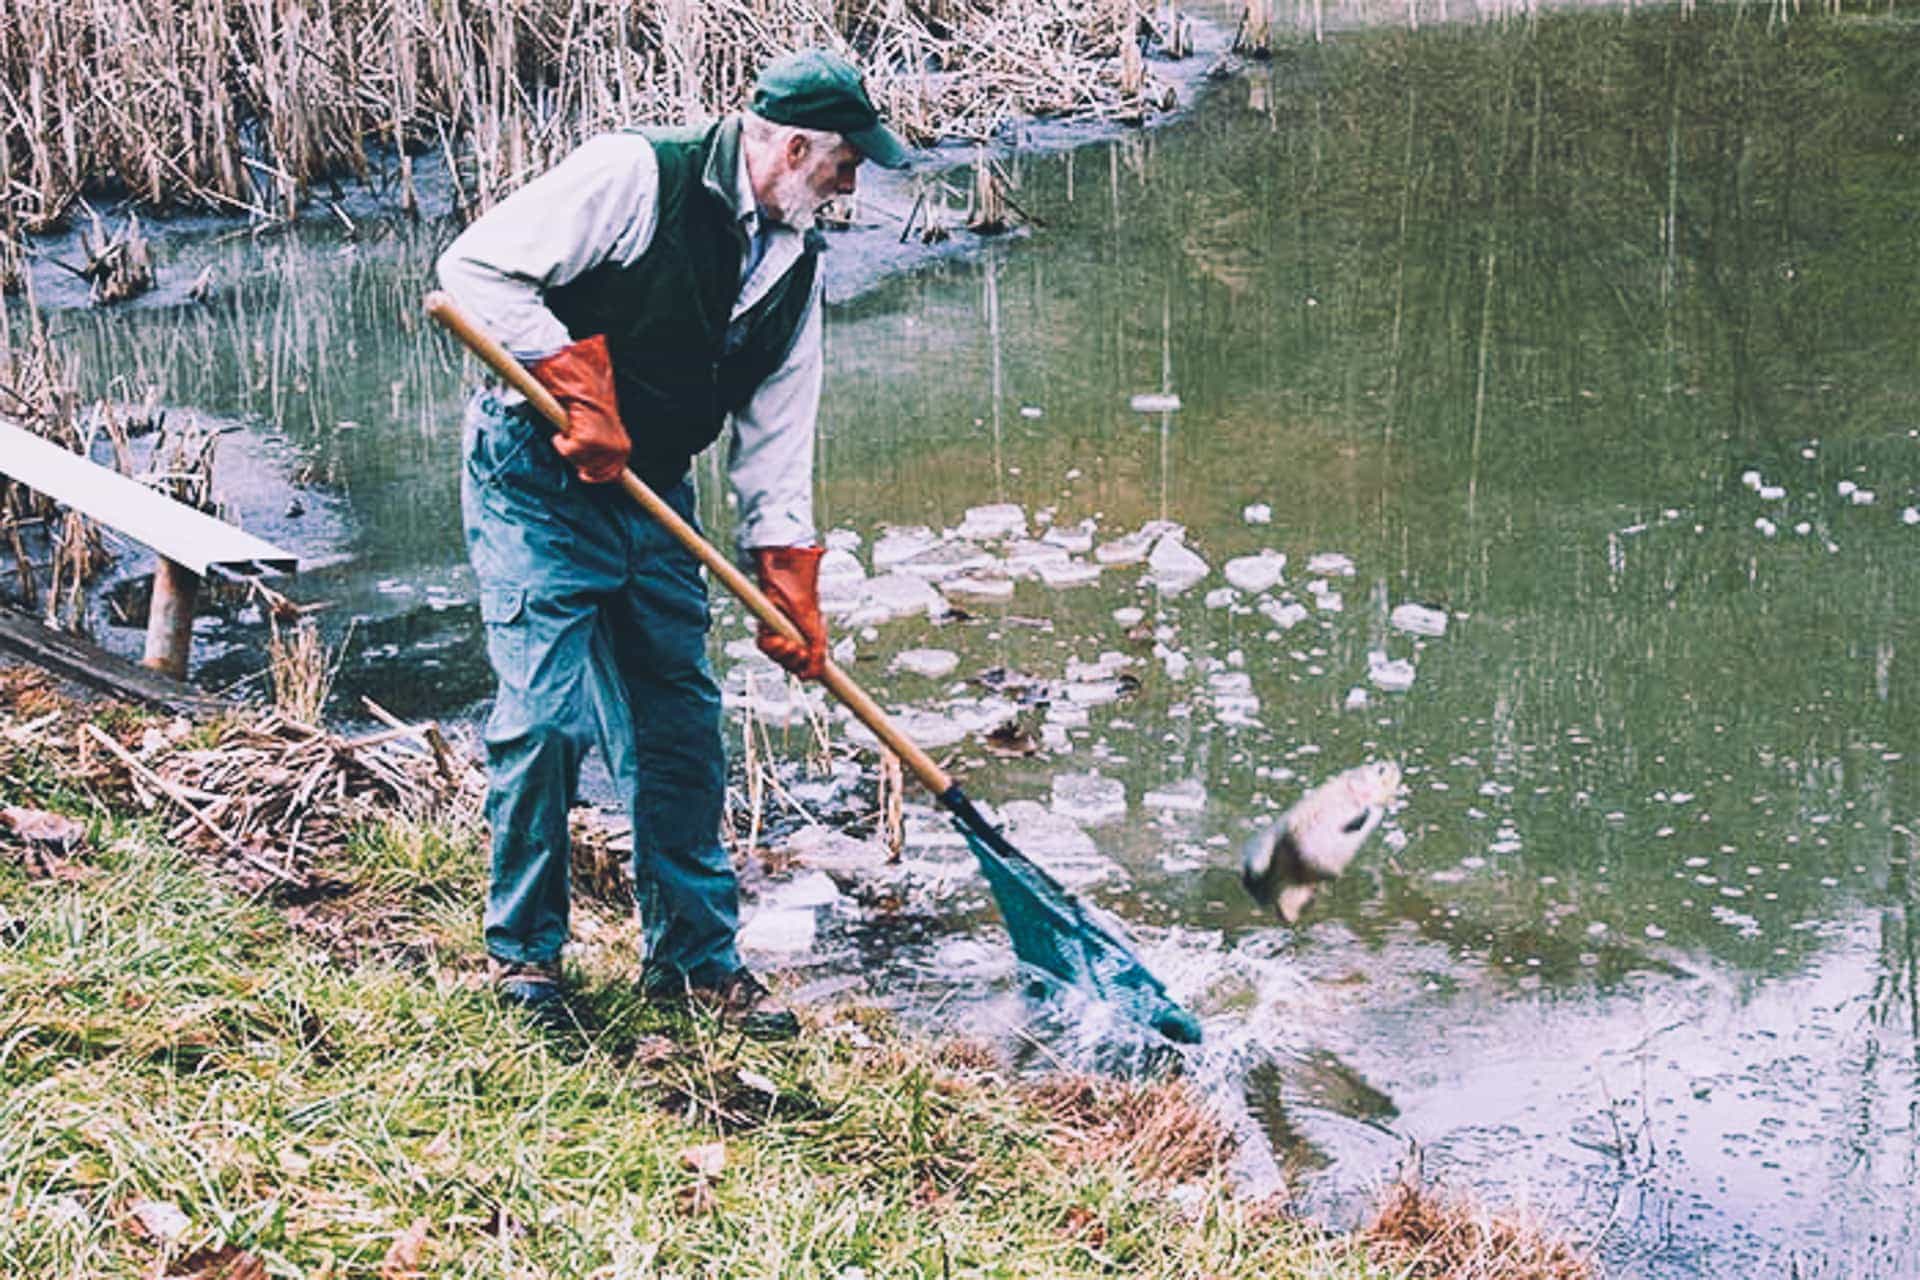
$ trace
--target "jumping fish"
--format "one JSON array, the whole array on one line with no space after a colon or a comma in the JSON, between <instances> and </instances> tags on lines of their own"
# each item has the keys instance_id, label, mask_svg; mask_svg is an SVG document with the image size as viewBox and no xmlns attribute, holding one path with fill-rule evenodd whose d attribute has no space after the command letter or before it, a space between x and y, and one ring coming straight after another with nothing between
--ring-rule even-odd
<instances>
[{"instance_id":1,"label":"jumping fish","mask_svg":"<svg viewBox=\"0 0 1920 1280\"><path fill-rule=\"evenodd\" d=\"M1321 883L1339 877L1382 821L1401 792L1400 767L1390 762L1373 762L1344 771L1305 794L1277 820L1250 836L1243 848L1242 879L1250 894L1262 905L1273 907L1287 923L1295 923Z\"/></svg>"}]
</instances>

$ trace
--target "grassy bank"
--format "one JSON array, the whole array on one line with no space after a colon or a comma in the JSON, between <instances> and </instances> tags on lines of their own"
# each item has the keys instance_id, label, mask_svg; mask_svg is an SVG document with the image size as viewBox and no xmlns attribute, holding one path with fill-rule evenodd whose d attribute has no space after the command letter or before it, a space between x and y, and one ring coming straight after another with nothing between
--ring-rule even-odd
<instances>
[{"instance_id":1,"label":"grassy bank","mask_svg":"<svg viewBox=\"0 0 1920 1280\"><path fill-rule=\"evenodd\" d=\"M1011 115L1138 115L1150 109L1147 81L1132 47L1138 21L1134 0L720 0L582 4L571 0L331 0L138 0L81 6L61 0L14 0L0 31L0 168L15 176L0 202L7 228L43 229L60 221L82 195L125 195L150 205L202 205L274 217L287 215L322 180L348 175L394 183L403 205L414 198L408 155L439 146L453 154L458 202L480 209L592 131L629 124L705 116L740 105L760 64L776 53L808 43L840 46L869 67L881 107L912 138L983 137ZM378 156L398 152L391 169Z\"/></svg>"},{"instance_id":2,"label":"grassy bank","mask_svg":"<svg viewBox=\"0 0 1920 1280\"><path fill-rule=\"evenodd\" d=\"M807 1009L808 1034L795 1046L763 1047L634 999L631 922L582 902L576 1026L541 1035L487 998L475 923L484 860L476 828L391 816L361 823L305 891L258 888L171 844L104 758L68 752L82 722L136 745L156 731L202 744L214 728L158 725L125 710L74 705L16 670L0 681L1 804L81 817L85 836L55 848L0 820L0 1251L17 1277L668 1276L1204 1275L1224 1277L1586 1274L1564 1249L1430 1197L1392 1199L1381 1220L1396 1234L1334 1236L1228 1193L1229 1136L1185 1081L1015 1080L985 1045L923 1042L862 1007Z\"/></svg>"}]
</instances>

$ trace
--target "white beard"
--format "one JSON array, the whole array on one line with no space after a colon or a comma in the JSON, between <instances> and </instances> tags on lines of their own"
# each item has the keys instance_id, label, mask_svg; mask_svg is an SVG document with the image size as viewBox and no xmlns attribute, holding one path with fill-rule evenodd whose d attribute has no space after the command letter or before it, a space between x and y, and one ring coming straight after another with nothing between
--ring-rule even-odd
<instances>
[{"instance_id":1,"label":"white beard","mask_svg":"<svg viewBox=\"0 0 1920 1280\"><path fill-rule=\"evenodd\" d=\"M810 187L808 171L803 169L784 172L775 181L771 200L766 210L774 220L797 230L805 231L814 226L817 211L823 202Z\"/></svg>"}]
</instances>

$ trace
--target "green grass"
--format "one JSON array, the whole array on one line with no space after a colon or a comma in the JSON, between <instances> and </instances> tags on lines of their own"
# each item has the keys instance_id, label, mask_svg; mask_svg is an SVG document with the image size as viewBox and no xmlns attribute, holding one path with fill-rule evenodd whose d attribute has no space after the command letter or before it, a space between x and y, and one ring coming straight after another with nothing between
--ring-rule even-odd
<instances>
[{"instance_id":1,"label":"green grass","mask_svg":"<svg viewBox=\"0 0 1920 1280\"><path fill-rule=\"evenodd\" d=\"M388 904L380 926L405 932L385 959L356 960L294 928L288 911L237 894L199 862L97 811L83 880L29 879L12 863L0 867L0 1248L13 1277L143 1277L198 1248L231 1244L255 1253L275 1277L376 1276L395 1237L420 1218L429 1224L423 1275L464 1277L839 1276L858 1266L872 1276L1358 1276L1370 1274L1350 1244L1320 1241L1262 1207L1227 1198L1218 1165L1183 1174L1208 1192L1190 1212L1121 1143L1061 1142L1061 1122L1034 1094L950 1049L904 1037L869 1010L822 1011L798 1045L766 1047L643 1005L627 991L632 936L609 924L580 972L579 1027L542 1035L494 1005L481 984L476 918L484 859L475 835L398 822L356 840L351 903ZM177 1204L192 1226L168 1246L128 1227L129 1207L150 1199ZM708 1182L682 1164L683 1150L722 1139L726 1167Z\"/></svg>"}]
</instances>

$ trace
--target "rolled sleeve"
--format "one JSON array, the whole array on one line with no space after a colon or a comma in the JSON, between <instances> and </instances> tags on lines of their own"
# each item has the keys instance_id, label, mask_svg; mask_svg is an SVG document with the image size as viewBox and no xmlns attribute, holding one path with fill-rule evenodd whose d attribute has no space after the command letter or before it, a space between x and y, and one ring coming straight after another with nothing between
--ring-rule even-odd
<instances>
[{"instance_id":1,"label":"rolled sleeve","mask_svg":"<svg viewBox=\"0 0 1920 1280\"><path fill-rule=\"evenodd\" d=\"M738 501L736 543L739 548L804 545L818 541L813 518L813 461L815 432L823 378L821 291L817 278L803 321L782 365L757 389L745 407L734 415L728 473Z\"/></svg>"},{"instance_id":2,"label":"rolled sleeve","mask_svg":"<svg viewBox=\"0 0 1920 1280\"><path fill-rule=\"evenodd\" d=\"M603 134L585 142L549 170L518 189L471 224L444 251L435 265L441 286L514 355L525 362L540 359L569 344L572 336L545 304L544 293L607 261L626 263L637 259L651 240L657 213L658 165L651 143L640 134Z\"/></svg>"}]
</instances>

